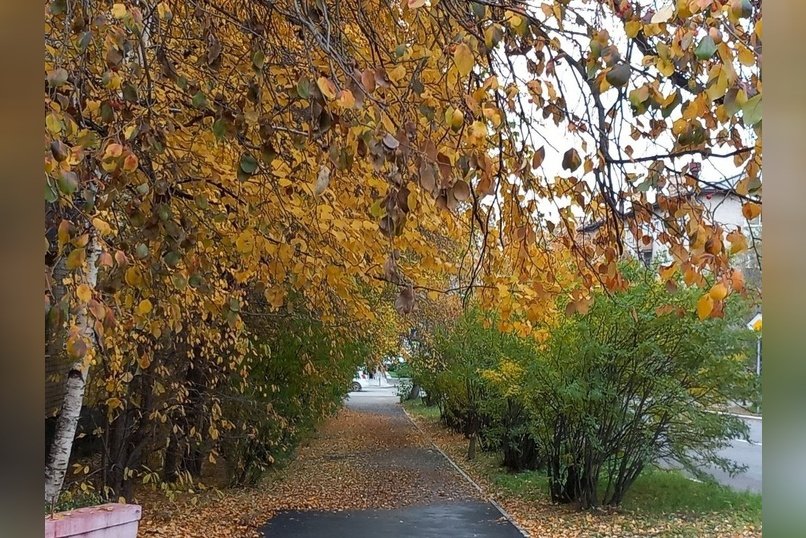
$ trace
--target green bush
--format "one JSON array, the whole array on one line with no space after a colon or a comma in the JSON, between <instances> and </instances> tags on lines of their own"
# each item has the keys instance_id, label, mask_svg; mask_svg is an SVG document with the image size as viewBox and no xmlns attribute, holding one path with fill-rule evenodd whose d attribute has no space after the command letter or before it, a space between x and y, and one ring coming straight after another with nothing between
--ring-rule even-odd
<instances>
[{"instance_id":1,"label":"green bush","mask_svg":"<svg viewBox=\"0 0 806 538\"><path fill-rule=\"evenodd\" d=\"M223 437L222 454L228 463L231 485L255 484L270 465L287 457L303 435L315 427L320 420L338 410L356 369L366 356L365 346L361 343L333 339L318 322L297 318L273 329L264 328L255 334L248 379L233 377L222 399L224 416L233 423L243 425L239 430L227 432Z\"/></svg>"},{"instance_id":2,"label":"green bush","mask_svg":"<svg viewBox=\"0 0 806 538\"><path fill-rule=\"evenodd\" d=\"M53 507L47 505L45 508L46 513L68 511L86 507L95 506L109 502L105 497L98 492L91 490L72 489L63 491L60 495L58 501Z\"/></svg>"},{"instance_id":3,"label":"green bush","mask_svg":"<svg viewBox=\"0 0 806 538\"><path fill-rule=\"evenodd\" d=\"M628 267L624 272L632 279L629 289L612 297L598 296L589 314L572 316L553 329L547 345L526 366L525 402L535 419L532 428L547 466L552 500L559 502L577 502L584 508L605 504L618 505L631 485L646 467L662 459L675 459L696 476L707 462L731 473L740 469L717 453L734 437L747 435L747 425L738 418L712 412L729 401L727 395L747 394L752 379L743 364L737 329L731 328L730 307L724 319L700 320L694 312L701 291L683 288L672 294L648 272Z\"/></svg>"},{"instance_id":4,"label":"green bush","mask_svg":"<svg viewBox=\"0 0 806 538\"><path fill-rule=\"evenodd\" d=\"M510 393L511 385L496 382L487 375L499 367L503 361L511 361L515 357L525 360L533 350L528 343L514 336L497 331L495 317L478 309L469 309L453 327L436 330L433 346L413 360L415 380L420 383L428 395L428 404L439 405L443 423L469 439L468 458L474 457L477 441L483 450L501 450L504 463L511 470L532 469L538 467L539 459L529 426L528 412L525 406Z\"/></svg>"},{"instance_id":5,"label":"green bush","mask_svg":"<svg viewBox=\"0 0 806 538\"><path fill-rule=\"evenodd\" d=\"M574 502L585 508L601 505L619 505L635 480L649 466L672 458L697 477L705 465L712 465L732 473L741 469L718 454L733 438L747 435L747 425L736 417L712 412L732 400L751 396L755 377L746 367L746 332L742 318L746 306L729 299L722 318L700 320L695 312L702 291L681 286L673 294L650 272L634 264L622 268L631 286L612 296L598 294L588 314L563 317L550 330L549 339L541 344L498 331L495 316L471 307L454 326L435 330L432 346L420 348L413 360L415 382L420 383L440 410L443 423L469 438L468 457L472 457L478 439L483 449L500 451L503 464L511 470L543 469L548 478L549 492L554 502Z\"/></svg>"}]
</instances>

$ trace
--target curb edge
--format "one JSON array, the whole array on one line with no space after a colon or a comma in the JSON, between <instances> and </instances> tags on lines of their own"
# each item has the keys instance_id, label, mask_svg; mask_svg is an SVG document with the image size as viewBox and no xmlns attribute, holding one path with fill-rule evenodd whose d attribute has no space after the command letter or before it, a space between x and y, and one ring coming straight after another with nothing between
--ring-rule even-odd
<instances>
[{"instance_id":1,"label":"curb edge","mask_svg":"<svg viewBox=\"0 0 806 538\"><path fill-rule=\"evenodd\" d=\"M462 477L473 485L481 494L485 500L489 502L526 538L531 538L531 535L520 525L514 519L498 502L486 494L485 490L464 471L451 457L436 444L433 440L415 421L402 404L398 404L408 419L415 427L422 436L427 439L432 446L459 472Z\"/></svg>"}]
</instances>

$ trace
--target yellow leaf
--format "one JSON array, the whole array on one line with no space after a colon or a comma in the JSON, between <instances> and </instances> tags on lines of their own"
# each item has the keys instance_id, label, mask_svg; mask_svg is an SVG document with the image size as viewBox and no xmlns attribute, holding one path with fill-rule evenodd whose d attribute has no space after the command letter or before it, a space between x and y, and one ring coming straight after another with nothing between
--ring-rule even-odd
<instances>
[{"instance_id":1,"label":"yellow leaf","mask_svg":"<svg viewBox=\"0 0 806 538\"><path fill-rule=\"evenodd\" d=\"M157 6L157 11L160 19L164 20L168 20L172 18L172 14L168 5L164 2L160 2Z\"/></svg>"},{"instance_id":2,"label":"yellow leaf","mask_svg":"<svg viewBox=\"0 0 806 538\"><path fill-rule=\"evenodd\" d=\"M489 26L484 30L484 34L485 44L488 48L494 48L503 38L504 34L503 27L498 24L494 24Z\"/></svg>"},{"instance_id":3,"label":"yellow leaf","mask_svg":"<svg viewBox=\"0 0 806 538\"><path fill-rule=\"evenodd\" d=\"M153 307L149 299L144 299L139 303L137 307L136 312L141 315L145 315L151 312Z\"/></svg>"},{"instance_id":4,"label":"yellow leaf","mask_svg":"<svg viewBox=\"0 0 806 538\"><path fill-rule=\"evenodd\" d=\"M451 129L455 131L459 131L463 124L464 114L462 110L449 107L446 111L446 122Z\"/></svg>"},{"instance_id":5,"label":"yellow leaf","mask_svg":"<svg viewBox=\"0 0 806 538\"><path fill-rule=\"evenodd\" d=\"M739 230L735 230L728 234L727 239L731 244L730 253L735 254L743 251L747 249L748 245L746 236Z\"/></svg>"},{"instance_id":6,"label":"yellow leaf","mask_svg":"<svg viewBox=\"0 0 806 538\"><path fill-rule=\"evenodd\" d=\"M356 102L354 96L350 90L345 89L339 92L336 101L338 105L344 108L351 108L355 107Z\"/></svg>"},{"instance_id":7,"label":"yellow leaf","mask_svg":"<svg viewBox=\"0 0 806 538\"><path fill-rule=\"evenodd\" d=\"M642 26L640 21L628 21L625 25L625 32L629 38L635 38L639 32Z\"/></svg>"},{"instance_id":8,"label":"yellow leaf","mask_svg":"<svg viewBox=\"0 0 806 538\"><path fill-rule=\"evenodd\" d=\"M116 143L112 143L107 146L104 154L104 158L117 158L121 156L123 152L123 146Z\"/></svg>"},{"instance_id":9,"label":"yellow leaf","mask_svg":"<svg viewBox=\"0 0 806 538\"><path fill-rule=\"evenodd\" d=\"M403 79L406 75L406 68L402 65L398 65L388 72L389 79L393 82L397 82Z\"/></svg>"},{"instance_id":10,"label":"yellow leaf","mask_svg":"<svg viewBox=\"0 0 806 538\"><path fill-rule=\"evenodd\" d=\"M114 160L106 160L102 161L101 165L104 170L108 172L112 172L116 170L117 168L117 160L112 159Z\"/></svg>"},{"instance_id":11,"label":"yellow leaf","mask_svg":"<svg viewBox=\"0 0 806 538\"><path fill-rule=\"evenodd\" d=\"M725 285L721 282L714 285L709 292L710 297L715 301L719 301L723 299L727 296L727 289Z\"/></svg>"},{"instance_id":12,"label":"yellow leaf","mask_svg":"<svg viewBox=\"0 0 806 538\"><path fill-rule=\"evenodd\" d=\"M239 253L246 254L251 253L254 248L254 238L253 234L249 231L245 231L240 234L236 240L236 247Z\"/></svg>"},{"instance_id":13,"label":"yellow leaf","mask_svg":"<svg viewBox=\"0 0 806 538\"><path fill-rule=\"evenodd\" d=\"M710 294L705 294L698 300L697 307L697 312L699 319L703 320L709 317L714 307L714 301Z\"/></svg>"},{"instance_id":14,"label":"yellow leaf","mask_svg":"<svg viewBox=\"0 0 806 538\"><path fill-rule=\"evenodd\" d=\"M755 55L746 47L742 45L739 46L738 58L740 63L745 66L751 67L755 65L756 63Z\"/></svg>"},{"instance_id":15,"label":"yellow leaf","mask_svg":"<svg viewBox=\"0 0 806 538\"><path fill-rule=\"evenodd\" d=\"M120 3L115 3L112 8L112 16L116 19L121 19L125 17L127 13L127 9L125 5Z\"/></svg>"},{"instance_id":16,"label":"yellow leaf","mask_svg":"<svg viewBox=\"0 0 806 538\"><path fill-rule=\"evenodd\" d=\"M758 217L761 213L761 205L752 202L748 202L743 205L742 209L742 213L747 220L753 220Z\"/></svg>"},{"instance_id":17,"label":"yellow leaf","mask_svg":"<svg viewBox=\"0 0 806 538\"><path fill-rule=\"evenodd\" d=\"M407 4L410 9L414 9L422 7L425 5L425 0L408 0Z\"/></svg>"},{"instance_id":18,"label":"yellow leaf","mask_svg":"<svg viewBox=\"0 0 806 538\"><path fill-rule=\"evenodd\" d=\"M46 116L46 126L49 132L54 135L58 135L61 131L63 127L62 121L53 113L51 113Z\"/></svg>"},{"instance_id":19,"label":"yellow leaf","mask_svg":"<svg viewBox=\"0 0 806 538\"><path fill-rule=\"evenodd\" d=\"M664 281L670 280L674 275L676 271L676 267L673 263L668 266L661 266L659 269L659 273L661 277Z\"/></svg>"},{"instance_id":20,"label":"yellow leaf","mask_svg":"<svg viewBox=\"0 0 806 538\"><path fill-rule=\"evenodd\" d=\"M454 52L454 60L458 70L461 75L464 76L468 75L472 69L474 64L474 60L473 55L469 47L465 43L461 43L456 48Z\"/></svg>"},{"instance_id":21,"label":"yellow leaf","mask_svg":"<svg viewBox=\"0 0 806 538\"><path fill-rule=\"evenodd\" d=\"M470 136L480 142L482 142L486 139L487 135L487 127L483 122L479 121L474 121L470 128Z\"/></svg>"},{"instance_id":22,"label":"yellow leaf","mask_svg":"<svg viewBox=\"0 0 806 538\"><path fill-rule=\"evenodd\" d=\"M520 15L512 11L507 11L505 14L505 20L513 30L520 34L523 30L522 26L524 22L524 18Z\"/></svg>"},{"instance_id":23,"label":"yellow leaf","mask_svg":"<svg viewBox=\"0 0 806 538\"><path fill-rule=\"evenodd\" d=\"M141 369L147 369L148 367L151 363L151 359L148 355L144 354L138 358L138 363Z\"/></svg>"},{"instance_id":24,"label":"yellow leaf","mask_svg":"<svg viewBox=\"0 0 806 538\"><path fill-rule=\"evenodd\" d=\"M486 119L492 122L492 123L495 128L499 127L501 123L501 116L497 109L491 108L483 108L483 114Z\"/></svg>"},{"instance_id":25,"label":"yellow leaf","mask_svg":"<svg viewBox=\"0 0 806 538\"><path fill-rule=\"evenodd\" d=\"M86 303L90 301L92 297L92 291L90 287L86 284L82 284L78 286L76 291L76 295L80 301Z\"/></svg>"},{"instance_id":26,"label":"yellow leaf","mask_svg":"<svg viewBox=\"0 0 806 538\"><path fill-rule=\"evenodd\" d=\"M317 85L322 93L327 99L331 100L335 98L337 91L336 87L333 82L326 77L322 76L317 80Z\"/></svg>"},{"instance_id":27,"label":"yellow leaf","mask_svg":"<svg viewBox=\"0 0 806 538\"><path fill-rule=\"evenodd\" d=\"M77 248L72 250L68 256L66 261L66 265L68 269L76 269L83 266L84 262L86 258L86 250L83 248Z\"/></svg>"},{"instance_id":28,"label":"yellow leaf","mask_svg":"<svg viewBox=\"0 0 806 538\"><path fill-rule=\"evenodd\" d=\"M274 287L276 288L268 288L265 292L265 296L270 305L274 307L275 309L283 306L285 294L282 288Z\"/></svg>"},{"instance_id":29,"label":"yellow leaf","mask_svg":"<svg viewBox=\"0 0 806 538\"><path fill-rule=\"evenodd\" d=\"M126 271L124 279L128 285L137 287L143 283L143 279L141 271L136 267L131 267Z\"/></svg>"},{"instance_id":30,"label":"yellow leaf","mask_svg":"<svg viewBox=\"0 0 806 538\"><path fill-rule=\"evenodd\" d=\"M96 217L91 220L93 225L103 237L111 234L112 230L109 224L105 221Z\"/></svg>"}]
</instances>

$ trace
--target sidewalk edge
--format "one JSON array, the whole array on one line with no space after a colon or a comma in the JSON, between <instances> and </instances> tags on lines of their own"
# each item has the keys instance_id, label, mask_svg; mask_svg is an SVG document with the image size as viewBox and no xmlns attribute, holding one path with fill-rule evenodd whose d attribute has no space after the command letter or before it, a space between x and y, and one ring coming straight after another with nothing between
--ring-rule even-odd
<instances>
[{"instance_id":1,"label":"sidewalk edge","mask_svg":"<svg viewBox=\"0 0 806 538\"><path fill-rule=\"evenodd\" d=\"M408 412L402 404L399 404L408 419L415 427L422 436L427 439L432 446L459 472L462 477L469 482L480 492L484 499L491 503L524 537L531 538L531 536L499 503L489 496L481 486L475 481L444 451L436 444L433 440L417 423Z\"/></svg>"}]
</instances>

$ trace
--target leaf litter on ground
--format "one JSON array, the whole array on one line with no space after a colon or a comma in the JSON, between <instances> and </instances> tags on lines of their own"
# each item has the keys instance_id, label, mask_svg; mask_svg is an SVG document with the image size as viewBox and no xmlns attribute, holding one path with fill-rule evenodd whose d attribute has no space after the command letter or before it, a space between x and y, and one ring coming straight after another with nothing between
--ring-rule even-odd
<instances>
[{"instance_id":1,"label":"leaf litter on ground","mask_svg":"<svg viewBox=\"0 0 806 538\"><path fill-rule=\"evenodd\" d=\"M144 501L140 535L146 537L184 537L197 536L250 537L259 536L258 529L279 512L289 510L331 511L374 509L389 509L455 500L478 499L478 491L457 473L405 417L344 409L319 429L317 433L299 448L296 456L286 468L269 476L257 487L225 490L198 495L193 503L186 498L171 504L161 497L148 498Z\"/></svg>"}]
</instances>

